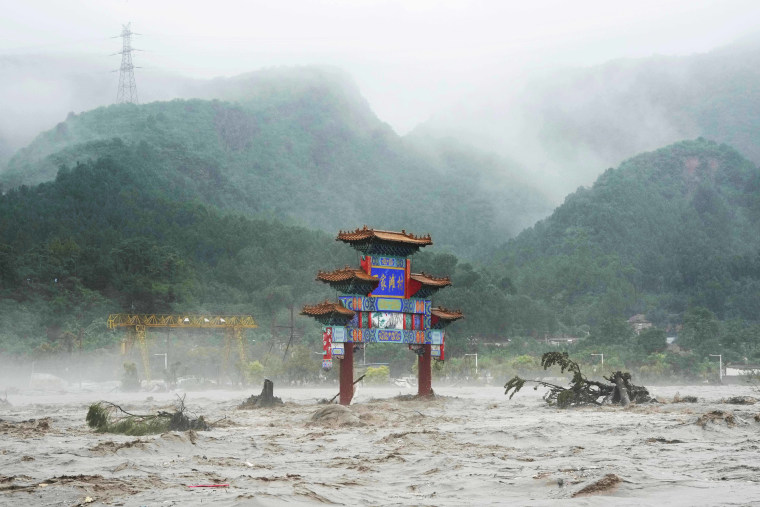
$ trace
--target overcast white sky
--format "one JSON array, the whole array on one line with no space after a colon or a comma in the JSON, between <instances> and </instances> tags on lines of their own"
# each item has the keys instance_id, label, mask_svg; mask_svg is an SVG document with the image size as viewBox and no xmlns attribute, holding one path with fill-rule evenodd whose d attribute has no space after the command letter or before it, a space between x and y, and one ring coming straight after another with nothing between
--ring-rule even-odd
<instances>
[{"instance_id":1,"label":"overcast white sky","mask_svg":"<svg viewBox=\"0 0 760 507\"><path fill-rule=\"evenodd\" d=\"M402 134L439 110L498 79L518 79L525 70L565 65L592 65L616 58L703 52L753 33L760 23L760 0L625 0L537 0L514 2L503 0L458 1L436 0L278 0L272 1L194 0L3 0L0 22L0 55L29 54L79 54L100 55L118 69L119 56L106 56L120 50L120 40L109 37L119 35L122 23L130 22L137 33L133 45L146 51L134 55L139 88L139 72L164 71L195 77L230 76L273 65L329 64L343 68L354 77L377 114Z\"/></svg>"}]
</instances>

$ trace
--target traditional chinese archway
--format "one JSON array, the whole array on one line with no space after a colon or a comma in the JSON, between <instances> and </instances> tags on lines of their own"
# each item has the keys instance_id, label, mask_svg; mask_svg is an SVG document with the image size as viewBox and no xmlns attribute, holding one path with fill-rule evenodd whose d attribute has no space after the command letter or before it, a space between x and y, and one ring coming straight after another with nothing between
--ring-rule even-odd
<instances>
[{"instance_id":1,"label":"traditional chinese archway","mask_svg":"<svg viewBox=\"0 0 760 507\"><path fill-rule=\"evenodd\" d=\"M448 277L437 278L423 273L412 273L410 256L421 248L433 244L430 236L416 236L405 231L395 232L370 229L365 226L352 232L340 232L336 239L347 243L362 254L359 268L346 267L330 272L319 272L316 279L329 284L341 294L337 300L304 307L301 314L315 318L323 325L323 368L331 368L333 359L340 360L340 404L349 405L353 396L353 362L354 344L379 343L405 344L418 355L418 396L432 395L432 359L444 361L445 327L453 321L463 318L462 313L432 306L430 298L438 290L452 284Z\"/></svg>"}]
</instances>

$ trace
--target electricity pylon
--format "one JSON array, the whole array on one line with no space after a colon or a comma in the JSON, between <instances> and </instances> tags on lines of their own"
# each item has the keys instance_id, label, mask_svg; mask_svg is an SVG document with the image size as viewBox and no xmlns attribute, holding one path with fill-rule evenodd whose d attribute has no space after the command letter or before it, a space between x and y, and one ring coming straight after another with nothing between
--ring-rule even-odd
<instances>
[{"instance_id":1,"label":"electricity pylon","mask_svg":"<svg viewBox=\"0 0 760 507\"><path fill-rule=\"evenodd\" d=\"M124 25L120 36L123 41L123 47L121 52L117 53L122 55L121 65L119 71L119 82L116 103L138 103L138 97L136 83L134 75L134 66L132 62L132 51L135 51L131 46L131 36L136 34L131 31L130 27L131 23Z\"/></svg>"}]
</instances>

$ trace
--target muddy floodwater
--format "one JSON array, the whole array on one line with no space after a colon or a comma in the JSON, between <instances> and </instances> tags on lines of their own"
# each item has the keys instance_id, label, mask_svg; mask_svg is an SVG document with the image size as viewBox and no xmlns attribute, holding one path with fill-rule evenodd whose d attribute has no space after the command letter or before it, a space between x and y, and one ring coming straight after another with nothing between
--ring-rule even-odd
<instances>
[{"instance_id":1,"label":"muddy floodwater","mask_svg":"<svg viewBox=\"0 0 760 507\"><path fill-rule=\"evenodd\" d=\"M8 404L0 403L0 505L93 505L158 506L185 505L453 505L760 505L760 405L724 403L730 397L759 395L748 386L700 386L650 387L652 394L667 403L634 406L560 410L546 406L539 393L527 386L510 401L499 387L435 387L437 398L427 401L397 397L415 393L411 388L360 388L352 406L313 421L313 415L323 408L316 400L336 395L337 387L292 389L275 386L275 395L284 399L281 407L240 411L236 406L260 390L187 392L185 403L191 412L217 424L212 430L135 437L94 433L84 422L89 403L106 399L138 414L171 409L180 392L142 393L101 392L94 386L51 392L21 390L7 395ZM698 397L697 403L671 403L676 393Z\"/></svg>"}]
</instances>

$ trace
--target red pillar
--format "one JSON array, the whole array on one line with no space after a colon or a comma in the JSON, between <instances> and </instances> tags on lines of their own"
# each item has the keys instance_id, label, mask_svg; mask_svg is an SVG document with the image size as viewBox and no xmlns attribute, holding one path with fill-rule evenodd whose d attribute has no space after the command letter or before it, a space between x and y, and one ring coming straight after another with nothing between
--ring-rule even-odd
<instances>
[{"instance_id":1,"label":"red pillar","mask_svg":"<svg viewBox=\"0 0 760 507\"><path fill-rule=\"evenodd\" d=\"M423 396L425 397L433 395L432 386L431 352L431 345L427 344L423 346L424 353L418 357L418 396Z\"/></svg>"},{"instance_id":2,"label":"red pillar","mask_svg":"<svg viewBox=\"0 0 760 507\"><path fill-rule=\"evenodd\" d=\"M339 401L341 405L350 405L353 395L353 343L345 343L344 358L340 360L340 390Z\"/></svg>"}]
</instances>

